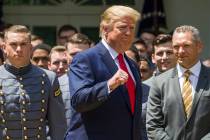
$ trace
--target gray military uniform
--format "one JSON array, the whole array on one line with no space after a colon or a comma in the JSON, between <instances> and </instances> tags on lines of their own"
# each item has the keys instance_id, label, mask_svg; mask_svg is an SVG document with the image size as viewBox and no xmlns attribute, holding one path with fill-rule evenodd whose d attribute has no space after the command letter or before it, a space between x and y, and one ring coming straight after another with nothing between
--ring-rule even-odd
<instances>
[{"instance_id":1,"label":"gray military uniform","mask_svg":"<svg viewBox=\"0 0 210 140\"><path fill-rule=\"evenodd\" d=\"M58 78L60 86L61 92L62 92L62 96L65 108L65 112L66 118L67 128L69 125L70 121L71 109L72 111L71 107L70 98L69 81L68 74L66 74L62 75L62 76Z\"/></svg>"},{"instance_id":2,"label":"gray military uniform","mask_svg":"<svg viewBox=\"0 0 210 140\"><path fill-rule=\"evenodd\" d=\"M0 122L0 139L13 139L17 140L30 139L35 140L39 139L46 140L46 121L48 121L49 129L49 133L52 140L62 140L66 130L66 126L62 100L59 89L58 81L54 73L47 70L42 69L30 64L28 66L18 69L8 64L3 64L5 65L0 66Z\"/></svg>"}]
</instances>

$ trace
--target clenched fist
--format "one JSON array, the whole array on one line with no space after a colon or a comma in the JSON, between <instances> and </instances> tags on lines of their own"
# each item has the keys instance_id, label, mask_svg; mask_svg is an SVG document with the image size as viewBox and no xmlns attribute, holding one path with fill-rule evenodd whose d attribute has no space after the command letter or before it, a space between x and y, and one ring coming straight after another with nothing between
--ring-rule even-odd
<instances>
[{"instance_id":1,"label":"clenched fist","mask_svg":"<svg viewBox=\"0 0 210 140\"><path fill-rule=\"evenodd\" d=\"M127 82L128 78L128 74L124 71L122 69L118 69L118 70L113 76L113 77L108 80L108 86L110 90L111 91L112 91L118 87L118 86L122 85Z\"/></svg>"}]
</instances>

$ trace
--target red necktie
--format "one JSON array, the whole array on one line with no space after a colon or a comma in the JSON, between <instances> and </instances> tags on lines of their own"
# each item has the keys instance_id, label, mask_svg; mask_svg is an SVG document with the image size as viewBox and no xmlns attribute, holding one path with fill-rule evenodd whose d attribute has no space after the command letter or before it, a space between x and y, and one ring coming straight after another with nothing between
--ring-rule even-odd
<instances>
[{"instance_id":1,"label":"red necktie","mask_svg":"<svg viewBox=\"0 0 210 140\"><path fill-rule=\"evenodd\" d=\"M126 83L126 88L127 86L130 101L131 109L132 113L134 113L135 103L135 84L130 74L131 73L129 73L124 60L123 57L124 56L120 53L117 57L119 62L120 68L128 74L128 81Z\"/></svg>"}]
</instances>

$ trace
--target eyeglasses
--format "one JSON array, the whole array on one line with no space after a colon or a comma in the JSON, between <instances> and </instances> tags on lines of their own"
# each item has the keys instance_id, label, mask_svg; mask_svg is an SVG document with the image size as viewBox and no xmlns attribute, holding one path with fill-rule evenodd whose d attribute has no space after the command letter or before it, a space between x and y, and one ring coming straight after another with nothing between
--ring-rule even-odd
<instances>
[{"instance_id":1,"label":"eyeglasses","mask_svg":"<svg viewBox=\"0 0 210 140\"><path fill-rule=\"evenodd\" d=\"M35 62L44 61L46 61L44 62L49 61L49 57L45 56L41 57L32 57L32 60Z\"/></svg>"}]
</instances>

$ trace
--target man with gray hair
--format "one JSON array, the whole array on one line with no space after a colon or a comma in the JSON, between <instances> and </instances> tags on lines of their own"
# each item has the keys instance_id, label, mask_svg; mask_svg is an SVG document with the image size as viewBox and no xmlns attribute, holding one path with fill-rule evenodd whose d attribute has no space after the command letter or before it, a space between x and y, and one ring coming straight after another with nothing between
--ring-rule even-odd
<instances>
[{"instance_id":1,"label":"man with gray hair","mask_svg":"<svg viewBox=\"0 0 210 140\"><path fill-rule=\"evenodd\" d=\"M176 28L173 34L172 40L172 44L174 53L177 58L177 63L176 67L169 70L163 73L158 76L154 77L153 83L150 90L147 109L146 124L147 129L148 139L152 140L157 139L172 140L192 140L209 139L210 127L210 112L209 108L210 104L210 71L207 67L202 64L199 58L203 48L198 29L191 26L185 25Z\"/></svg>"}]
</instances>

